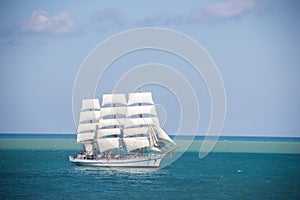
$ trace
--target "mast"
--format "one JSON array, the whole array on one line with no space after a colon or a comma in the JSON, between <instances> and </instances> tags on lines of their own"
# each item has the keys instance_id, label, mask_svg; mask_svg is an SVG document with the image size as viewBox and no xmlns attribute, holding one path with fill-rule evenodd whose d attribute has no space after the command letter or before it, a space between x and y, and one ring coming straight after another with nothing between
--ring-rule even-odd
<instances>
[{"instance_id":1,"label":"mast","mask_svg":"<svg viewBox=\"0 0 300 200\"><path fill-rule=\"evenodd\" d=\"M110 152L114 149L119 149L120 147L121 138L117 136L121 135L125 123L125 119L127 111L126 107L127 103L126 101L125 94L104 94L102 101L102 108L100 113L100 117L99 124L97 132L97 136L95 140L96 146L100 153L102 153L106 151Z\"/></svg>"},{"instance_id":2,"label":"mast","mask_svg":"<svg viewBox=\"0 0 300 200\"><path fill-rule=\"evenodd\" d=\"M100 109L99 100L97 99L83 99L82 101L82 105L80 115L79 122L77 130L77 143L82 143L84 146L84 150L87 155L92 155L94 154L94 150L93 139L94 139L100 115Z\"/></svg>"},{"instance_id":3,"label":"mast","mask_svg":"<svg viewBox=\"0 0 300 200\"><path fill-rule=\"evenodd\" d=\"M142 155L144 154L144 149L145 151L144 146L142 149L141 147ZM143 114L141 112L139 115L140 118L143 118ZM141 88L140 89L139 87L138 92L141 93ZM142 106L142 103L138 103L139 106ZM139 136L142 137L143 137L143 133ZM141 125L140 125L141 127L143 126Z\"/></svg>"},{"instance_id":4,"label":"mast","mask_svg":"<svg viewBox=\"0 0 300 200\"><path fill-rule=\"evenodd\" d=\"M140 92L140 88L137 93L130 93L128 102L127 107L127 115L126 124L124 128L124 136L123 140L128 151L135 150L140 150L141 153L144 154L146 148L150 147L151 150L159 150L154 148L154 143L150 131L149 127L155 125L159 126L159 123L157 117L156 109L152 98L152 94L149 92Z\"/></svg>"},{"instance_id":5,"label":"mast","mask_svg":"<svg viewBox=\"0 0 300 200\"><path fill-rule=\"evenodd\" d=\"M117 152L115 153L119 154L120 144L119 142L118 144L118 148L116 150ZM117 114L113 113L113 118L116 119L116 115ZM112 102L112 107L114 108L115 107L115 103ZM115 128L118 126L114 125L114 129ZM116 135L113 136L116 137L117 137L117 133ZM114 89L112 93L114 94Z\"/></svg>"},{"instance_id":6,"label":"mast","mask_svg":"<svg viewBox=\"0 0 300 200\"><path fill-rule=\"evenodd\" d=\"M127 106L127 116L126 123L124 129L123 140L128 151L136 149L140 149L142 154L144 154L147 147L148 148L153 151L162 151L162 149L169 148L168 145L176 145L174 141L167 135L161 127L157 116L156 107L153 101L151 92L139 92L137 93L130 93Z\"/></svg>"}]
</instances>

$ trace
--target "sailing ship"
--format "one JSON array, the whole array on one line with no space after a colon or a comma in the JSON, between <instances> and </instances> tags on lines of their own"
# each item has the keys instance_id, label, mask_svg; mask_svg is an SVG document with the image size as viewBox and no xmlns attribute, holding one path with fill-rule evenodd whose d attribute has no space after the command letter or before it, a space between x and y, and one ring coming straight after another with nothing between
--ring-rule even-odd
<instances>
[{"instance_id":1,"label":"sailing ship","mask_svg":"<svg viewBox=\"0 0 300 200\"><path fill-rule=\"evenodd\" d=\"M70 161L77 165L104 167L146 168L159 168L162 159L171 152L177 149L176 143L170 138L160 125L155 105L153 101L151 92L139 92L130 94L127 103L125 94L104 94L102 97L102 103L100 107L99 99L83 99L82 104L77 132L77 143L83 143L84 151L73 156L69 156Z\"/></svg>"}]
</instances>

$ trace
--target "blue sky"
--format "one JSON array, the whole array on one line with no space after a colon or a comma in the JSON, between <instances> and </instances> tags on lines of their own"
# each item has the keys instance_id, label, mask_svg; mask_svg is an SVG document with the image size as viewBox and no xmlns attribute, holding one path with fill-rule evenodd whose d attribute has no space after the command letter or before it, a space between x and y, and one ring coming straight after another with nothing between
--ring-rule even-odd
<instances>
[{"instance_id":1,"label":"blue sky","mask_svg":"<svg viewBox=\"0 0 300 200\"><path fill-rule=\"evenodd\" d=\"M154 1L142 2L137 0L124 2L118 1L33 1L13 1L0 1L0 82L0 95L1 99L0 112L0 132L17 132L38 133L55 132L76 133L72 115L72 91L77 71L88 53L99 43L114 34L137 27L154 26L174 29L192 37L205 48L217 65L223 78L227 95L227 114L223 135L282 136L300 136L300 105L299 54L300 16L299 11L300 5L299 1L239 0L188 1L176 3L172 1ZM209 96L201 77L195 77L192 69L180 59L166 53L151 51L141 51L118 60L114 65L124 65L123 71L114 70L113 65L99 84L96 96L100 97L103 92L111 92L113 81L132 67L142 63L157 62L171 65L186 77L197 92L197 96L201 105L201 120L198 132L203 135L208 126L210 114ZM153 91L159 104L164 105L168 115L165 128L167 132L172 133L178 128L179 114L177 101L169 92L156 86L150 86L146 89Z\"/></svg>"}]
</instances>

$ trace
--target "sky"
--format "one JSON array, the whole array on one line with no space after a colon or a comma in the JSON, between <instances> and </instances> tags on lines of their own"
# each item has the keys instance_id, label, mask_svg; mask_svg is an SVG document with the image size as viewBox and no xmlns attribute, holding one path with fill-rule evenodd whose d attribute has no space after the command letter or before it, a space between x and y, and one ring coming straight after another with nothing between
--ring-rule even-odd
<instances>
[{"instance_id":1,"label":"sky","mask_svg":"<svg viewBox=\"0 0 300 200\"><path fill-rule=\"evenodd\" d=\"M76 127L73 120L72 107L72 99L73 85L78 71L84 60L96 45L115 34L135 28L150 27L159 27L172 29L183 33L194 39L206 50L217 66L223 79L227 98L227 113L222 135L247 136L291 136L300 137L300 66L300 47L299 43L300 27L300 2L295 0L280 1L266 0L241 0L183 1L176 3L172 1L139 1L135 0L123 1L39 1L12 1L0 1L0 133L76 133ZM196 92L201 112L199 127L197 131L199 135L205 134L209 124L211 108L210 97L204 82L200 76L196 76L190 65L181 59L166 52L151 50L142 50L125 56L118 60L106 71L97 88L96 97L101 98L102 93L110 93L117 79L135 66L151 62L167 64L185 76ZM170 91L157 85L151 85L142 90L152 91L155 101L163 107L166 113L165 130L170 134L176 132L180 123L180 112L178 101Z\"/></svg>"}]
</instances>

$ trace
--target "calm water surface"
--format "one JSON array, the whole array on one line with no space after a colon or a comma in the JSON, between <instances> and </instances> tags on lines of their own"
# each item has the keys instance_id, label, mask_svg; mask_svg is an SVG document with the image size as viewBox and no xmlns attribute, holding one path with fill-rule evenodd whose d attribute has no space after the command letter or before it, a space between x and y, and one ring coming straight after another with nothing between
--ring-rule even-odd
<instances>
[{"instance_id":1,"label":"calm water surface","mask_svg":"<svg viewBox=\"0 0 300 200\"><path fill-rule=\"evenodd\" d=\"M211 153L204 160L199 160L197 152L187 152L178 160L169 167L153 172L147 172L103 170L76 166L68 161L68 155L77 153L76 151L52 150L0 150L0 199L122 199L244 199L300 199L300 154L261 154L239 153Z\"/></svg>"}]
</instances>

